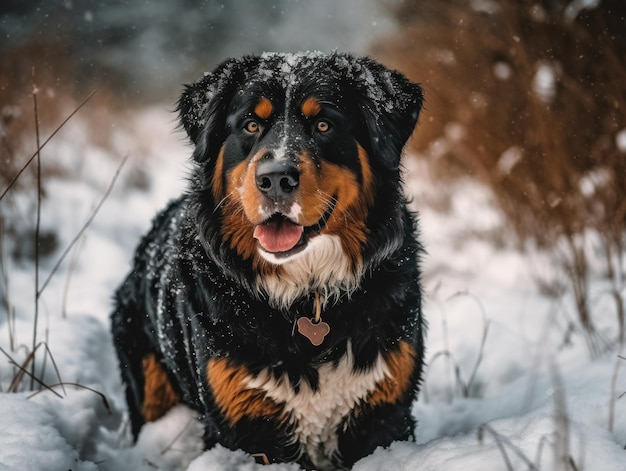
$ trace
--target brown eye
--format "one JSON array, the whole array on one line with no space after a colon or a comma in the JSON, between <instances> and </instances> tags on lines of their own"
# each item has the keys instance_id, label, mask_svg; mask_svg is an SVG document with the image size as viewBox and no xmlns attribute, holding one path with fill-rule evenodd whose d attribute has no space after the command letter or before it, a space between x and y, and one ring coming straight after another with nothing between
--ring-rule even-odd
<instances>
[{"instance_id":1,"label":"brown eye","mask_svg":"<svg viewBox=\"0 0 626 471\"><path fill-rule=\"evenodd\" d=\"M330 129L330 123L324 120L319 120L316 124L316 130L321 133L325 133L326 132Z\"/></svg>"},{"instance_id":2,"label":"brown eye","mask_svg":"<svg viewBox=\"0 0 626 471\"><path fill-rule=\"evenodd\" d=\"M246 123L245 128L246 131L253 134L259 132L260 128L260 126L258 122L251 120Z\"/></svg>"}]
</instances>

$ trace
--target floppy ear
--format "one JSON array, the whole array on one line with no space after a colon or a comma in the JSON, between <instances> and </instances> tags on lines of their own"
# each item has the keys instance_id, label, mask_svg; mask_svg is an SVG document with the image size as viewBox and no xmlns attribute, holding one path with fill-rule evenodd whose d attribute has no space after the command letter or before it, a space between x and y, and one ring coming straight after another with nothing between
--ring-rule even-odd
<instances>
[{"instance_id":1,"label":"floppy ear","mask_svg":"<svg viewBox=\"0 0 626 471\"><path fill-rule=\"evenodd\" d=\"M191 140L196 146L192 157L199 162L207 161L216 157L222 144L228 135L228 130L226 126L226 117L231 99L238 87L244 82L246 73L250 68L255 59L247 57L239 59L229 59L218 66L213 72L205 74L202 78L192 84L186 85L177 107L181 123Z\"/></svg>"},{"instance_id":2,"label":"floppy ear","mask_svg":"<svg viewBox=\"0 0 626 471\"><path fill-rule=\"evenodd\" d=\"M415 128L424 100L422 88L417 84L411 82L400 72L390 70L369 58L360 59L362 68L361 73L361 95L359 103L365 124L369 134L374 157L381 159L386 168L399 169L402 149Z\"/></svg>"}]
</instances>

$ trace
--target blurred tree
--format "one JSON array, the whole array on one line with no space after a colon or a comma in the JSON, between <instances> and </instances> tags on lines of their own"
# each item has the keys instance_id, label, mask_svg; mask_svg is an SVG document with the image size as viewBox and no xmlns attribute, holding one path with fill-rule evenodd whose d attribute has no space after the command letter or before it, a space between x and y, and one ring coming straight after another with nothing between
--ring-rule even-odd
<instances>
[{"instance_id":1,"label":"blurred tree","mask_svg":"<svg viewBox=\"0 0 626 471\"><path fill-rule=\"evenodd\" d=\"M418 152L433 162L439 177L448 178L469 174L488 184L508 222L522 242L533 241L544 247L566 247L560 258L571 279L582 325L590 332L595 331L589 310L587 289L588 259L585 254L587 229L592 229L601 239L618 306L622 341L624 332L624 239L626 232L626 53L626 3L622 0L604 0L600 2L560 0L447 0L439 2L403 0L394 12L402 25L400 33L391 41L379 46L378 53L388 57L425 87L427 109L415 145Z\"/></svg>"}]
</instances>

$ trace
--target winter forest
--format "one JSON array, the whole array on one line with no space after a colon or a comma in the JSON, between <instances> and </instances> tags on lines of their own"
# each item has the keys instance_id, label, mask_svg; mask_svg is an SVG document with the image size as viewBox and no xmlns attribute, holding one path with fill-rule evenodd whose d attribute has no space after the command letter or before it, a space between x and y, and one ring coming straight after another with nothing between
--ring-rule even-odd
<instances>
[{"instance_id":1,"label":"winter forest","mask_svg":"<svg viewBox=\"0 0 626 471\"><path fill-rule=\"evenodd\" d=\"M415 442L396 442L356 463L354 470L504 470L617 471L626 469L626 4L623 0L324 0L221 1L213 0L79 1L5 0L0 5L0 470L212 470L298 470L298 465L259 465L250 455L218 446L205 452L193 411L181 405L143 428L136 444L130 438L125 400L109 326L113 292L128 271L136 245L157 211L186 188L191 148L177 121L175 107L184 86L229 57L262 52L341 51L371 56L423 86L426 104L403 160L405 190L420 220L420 236L426 250L422 263L427 327L425 373L413 414L418 423Z\"/></svg>"}]
</instances>

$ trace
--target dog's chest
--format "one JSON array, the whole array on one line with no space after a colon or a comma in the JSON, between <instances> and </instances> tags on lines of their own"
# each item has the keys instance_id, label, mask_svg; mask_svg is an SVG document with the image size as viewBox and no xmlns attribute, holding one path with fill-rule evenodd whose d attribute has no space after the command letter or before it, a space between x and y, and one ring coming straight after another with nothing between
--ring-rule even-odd
<instances>
[{"instance_id":1,"label":"dog's chest","mask_svg":"<svg viewBox=\"0 0 626 471\"><path fill-rule=\"evenodd\" d=\"M345 355L338 364L324 364L318 369L319 379L318 387L315 391L307 384L301 386L296 393L286 377L277 380L266 372L248 380L247 387L265 391L267 397L278 403L284 404L284 411L294 427L295 438L301 445L302 451L307 453L315 465L320 468L327 468L330 464L327 458L336 454L339 434L343 425L347 426L346 419L354 408L374 391L378 383L389 374L387 366L380 355L370 369L358 372L354 371L354 361L350 355Z\"/></svg>"}]
</instances>

